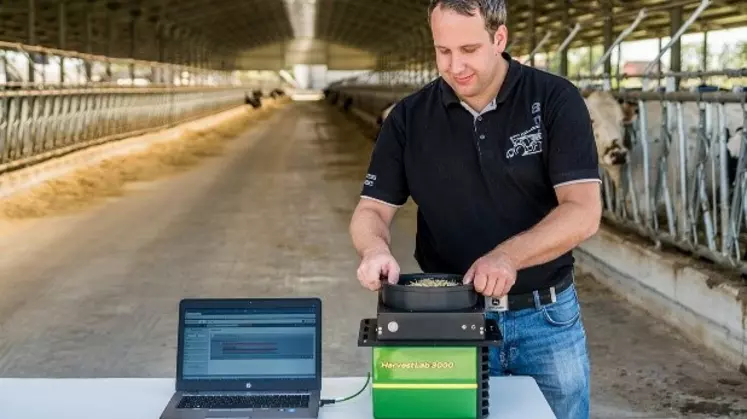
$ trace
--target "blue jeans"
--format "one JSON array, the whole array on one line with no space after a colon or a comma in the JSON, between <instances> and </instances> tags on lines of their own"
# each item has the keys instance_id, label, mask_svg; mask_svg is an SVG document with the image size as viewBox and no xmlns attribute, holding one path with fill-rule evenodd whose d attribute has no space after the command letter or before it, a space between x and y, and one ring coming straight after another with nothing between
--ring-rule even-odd
<instances>
[{"instance_id":1,"label":"blue jeans","mask_svg":"<svg viewBox=\"0 0 747 419\"><path fill-rule=\"evenodd\" d=\"M571 285L562 292L557 294L557 302L541 306L536 291L534 308L503 312L487 312L486 317L495 319L503 336L503 342L500 346L490 347L489 358L490 376L515 375L531 376L535 379L554 413L558 419L588 419L590 412L590 368L586 342L586 333L582 322L580 308L575 286Z\"/></svg>"}]
</instances>

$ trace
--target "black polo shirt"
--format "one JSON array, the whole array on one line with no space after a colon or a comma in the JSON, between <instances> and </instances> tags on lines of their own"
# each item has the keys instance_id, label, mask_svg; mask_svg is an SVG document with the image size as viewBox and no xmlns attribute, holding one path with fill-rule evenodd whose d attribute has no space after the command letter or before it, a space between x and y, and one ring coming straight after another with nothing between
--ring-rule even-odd
<instances>
[{"instance_id":1,"label":"black polo shirt","mask_svg":"<svg viewBox=\"0 0 747 419\"><path fill-rule=\"evenodd\" d=\"M534 226L558 204L554 189L557 185L581 181L599 181L598 158L589 114L579 90L566 79L523 65L504 54L510 64L506 78L495 100L480 114L469 109L441 77L399 101L383 124L373 151L361 195L400 207L410 196L418 207L415 258L424 272L464 274L475 260L509 238ZM549 287L571 270L574 260L569 251L555 260L520 271L510 294L523 293Z\"/></svg>"}]
</instances>

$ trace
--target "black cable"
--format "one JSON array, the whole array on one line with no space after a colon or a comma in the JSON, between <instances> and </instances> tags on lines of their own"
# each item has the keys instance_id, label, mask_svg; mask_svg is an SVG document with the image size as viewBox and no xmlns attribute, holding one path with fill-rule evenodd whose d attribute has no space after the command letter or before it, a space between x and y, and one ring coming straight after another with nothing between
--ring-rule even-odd
<instances>
[{"instance_id":1,"label":"black cable","mask_svg":"<svg viewBox=\"0 0 747 419\"><path fill-rule=\"evenodd\" d=\"M366 381L363 387L359 391L352 395L345 397L338 398L332 399L320 399L320 407L327 405L350 400L356 397L362 393L367 387L370 380L371 375L370 372L367 375Z\"/></svg>"}]
</instances>

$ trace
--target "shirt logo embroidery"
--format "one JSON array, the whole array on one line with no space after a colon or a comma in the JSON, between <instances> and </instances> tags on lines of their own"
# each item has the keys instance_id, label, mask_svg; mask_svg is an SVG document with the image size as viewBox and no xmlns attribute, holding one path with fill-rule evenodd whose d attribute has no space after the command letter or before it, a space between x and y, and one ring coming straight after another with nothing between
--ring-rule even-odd
<instances>
[{"instance_id":1,"label":"shirt logo embroidery","mask_svg":"<svg viewBox=\"0 0 747 419\"><path fill-rule=\"evenodd\" d=\"M542 151L542 135L540 127L541 122L540 107L540 102L534 102L531 107L534 125L530 128L518 134L513 135L509 138L512 144L511 148L507 150L506 157L510 159L511 158L518 155L525 156L541 153Z\"/></svg>"}]
</instances>

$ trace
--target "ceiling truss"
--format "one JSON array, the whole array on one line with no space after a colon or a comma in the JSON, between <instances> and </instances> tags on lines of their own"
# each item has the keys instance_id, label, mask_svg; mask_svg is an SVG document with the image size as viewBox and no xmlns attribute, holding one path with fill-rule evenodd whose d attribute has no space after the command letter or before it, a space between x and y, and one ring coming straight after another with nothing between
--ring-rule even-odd
<instances>
[{"instance_id":1,"label":"ceiling truss","mask_svg":"<svg viewBox=\"0 0 747 419\"><path fill-rule=\"evenodd\" d=\"M316 39L352 47L378 55L397 50L407 54L416 49L431 49L426 17L427 0L243 0L236 2L228 0L0 0L0 40L113 56L183 63L205 66L230 65L232 58L244 51L268 44L291 41L294 37L294 29L286 5L287 1L315 1L316 18L313 28ZM611 19L613 39L633 21L641 7L648 7L650 13L627 40L669 36L672 31L670 8L679 7L685 20L698 5L697 0L509 0L509 34L516 43L513 49L515 55L526 54L549 31L553 31L545 50L553 52L577 22L582 26L570 48L604 43L605 38L605 20ZM747 25L747 5L741 0L713 0L711 5L689 31L713 30ZM532 15L536 30L534 36L530 34Z\"/></svg>"}]
</instances>

